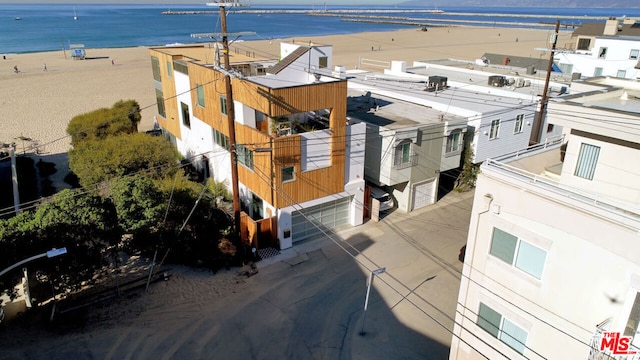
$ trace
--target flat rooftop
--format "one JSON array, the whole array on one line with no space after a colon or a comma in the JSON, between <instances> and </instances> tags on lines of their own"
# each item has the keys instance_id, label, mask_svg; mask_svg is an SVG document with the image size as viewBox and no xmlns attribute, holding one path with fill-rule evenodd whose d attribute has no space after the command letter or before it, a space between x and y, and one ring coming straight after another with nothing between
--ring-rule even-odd
<instances>
[{"instance_id":1,"label":"flat rooftop","mask_svg":"<svg viewBox=\"0 0 640 360\"><path fill-rule=\"evenodd\" d=\"M436 91L426 91L426 76L410 78L363 71L347 71L347 77L349 84L349 89L359 91L363 94L369 91L373 97L386 97L404 101L436 110L448 115L469 117L496 112L502 112L510 108L524 108L537 105L537 96L528 96L510 97L511 92L502 88L485 87L460 84L449 80L447 89Z\"/></svg>"},{"instance_id":2,"label":"flat rooftop","mask_svg":"<svg viewBox=\"0 0 640 360\"><path fill-rule=\"evenodd\" d=\"M154 47L150 49L174 56L182 56L187 59L203 65L213 65L215 61L214 47L214 43L206 43L208 44L196 45L170 45L159 47ZM250 56L245 53L230 51L229 56L230 64L264 62L273 63L278 62L274 59L257 56ZM223 62L222 57L219 61Z\"/></svg>"},{"instance_id":3,"label":"flat rooftop","mask_svg":"<svg viewBox=\"0 0 640 360\"><path fill-rule=\"evenodd\" d=\"M349 90L347 101L347 116L361 120L368 123L395 130L402 129L413 128L431 124L439 124L445 121L457 124L464 124L460 127L466 127L467 119L452 114L448 114L430 107L375 94L368 93L356 90Z\"/></svg>"}]
</instances>

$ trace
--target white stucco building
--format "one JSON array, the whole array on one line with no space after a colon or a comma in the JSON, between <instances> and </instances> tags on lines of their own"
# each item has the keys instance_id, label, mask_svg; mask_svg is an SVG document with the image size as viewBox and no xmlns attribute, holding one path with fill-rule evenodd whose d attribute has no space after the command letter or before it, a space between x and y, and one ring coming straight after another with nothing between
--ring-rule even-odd
<instances>
[{"instance_id":1,"label":"white stucco building","mask_svg":"<svg viewBox=\"0 0 640 360\"><path fill-rule=\"evenodd\" d=\"M491 159L484 163L477 181L449 359L612 359L612 348L601 349L603 330L629 337L632 351L640 351L640 166L640 87L634 82L618 80L611 84L580 84L582 93L559 98L549 104L549 122L563 126L565 138L562 147L543 146L512 156Z\"/></svg>"},{"instance_id":2,"label":"white stucco building","mask_svg":"<svg viewBox=\"0 0 640 360\"><path fill-rule=\"evenodd\" d=\"M587 23L575 30L572 36L576 41L572 45L573 51L560 51L555 54L554 60L564 74L578 74L582 77L596 77L605 76L632 79L640 79L640 24L634 19L626 18L622 20L610 19L603 23Z\"/></svg>"}]
</instances>

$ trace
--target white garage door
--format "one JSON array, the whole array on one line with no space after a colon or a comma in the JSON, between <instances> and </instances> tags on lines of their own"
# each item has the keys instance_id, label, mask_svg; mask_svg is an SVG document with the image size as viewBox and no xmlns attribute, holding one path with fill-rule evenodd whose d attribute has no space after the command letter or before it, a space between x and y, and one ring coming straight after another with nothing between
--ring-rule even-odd
<instances>
[{"instance_id":1,"label":"white garage door","mask_svg":"<svg viewBox=\"0 0 640 360\"><path fill-rule=\"evenodd\" d=\"M412 198L412 210L416 210L429 205L435 203L436 189L437 183L436 179L432 179L424 182L413 185Z\"/></svg>"},{"instance_id":2,"label":"white garage door","mask_svg":"<svg viewBox=\"0 0 640 360\"><path fill-rule=\"evenodd\" d=\"M310 207L299 211L292 212L292 242L296 242L322 233L322 230L330 229L334 229L343 225L349 224L349 205L352 197L348 197L337 200Z\"/></svg>"}]
</instances>

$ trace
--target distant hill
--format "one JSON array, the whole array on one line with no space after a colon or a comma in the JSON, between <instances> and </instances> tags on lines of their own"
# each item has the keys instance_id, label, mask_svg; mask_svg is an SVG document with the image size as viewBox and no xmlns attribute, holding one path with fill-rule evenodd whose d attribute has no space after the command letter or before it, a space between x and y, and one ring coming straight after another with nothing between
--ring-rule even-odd
<instances>
[{"instance_id":1,"label":"distant hill","mask_svg":"<svg viewBox=\"0 0 640 360\"><path fill-rule=\"evenodd\" d=\"M637 0L613 0L609 1L595 0L539 0L533 6L531 2L526 2L526 7L564 8L640 8L640 2ZM428 1L421 1L415 0L402 2L397 5L402 6L419 6L431 8L437 8L438 5L445 6L457 6L480 7L486 7L488 3L484 0L450 0L446 2ZM522 7L524 3L520 0L495 0L491 2L491 7Z\"/></svg>"}]
</instances>

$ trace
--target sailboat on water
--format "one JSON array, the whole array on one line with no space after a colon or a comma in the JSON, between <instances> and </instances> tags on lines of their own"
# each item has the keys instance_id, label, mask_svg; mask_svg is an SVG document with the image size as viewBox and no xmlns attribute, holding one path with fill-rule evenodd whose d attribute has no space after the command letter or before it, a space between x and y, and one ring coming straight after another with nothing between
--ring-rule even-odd
<instances>
[{"instance_id":1,"label":"sailboat on water","mask_svg":"<svg viewBox=\"0 0 640 360\"><path fill-rule=\"evenodd\" d=\"M73 19L76 20L77 20L78 17L77 16L75 7L74 5L73 10L74 14Z\"/></svg>"}]
</instances>

